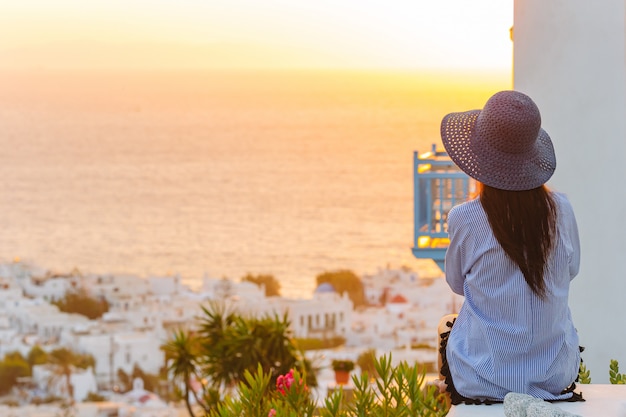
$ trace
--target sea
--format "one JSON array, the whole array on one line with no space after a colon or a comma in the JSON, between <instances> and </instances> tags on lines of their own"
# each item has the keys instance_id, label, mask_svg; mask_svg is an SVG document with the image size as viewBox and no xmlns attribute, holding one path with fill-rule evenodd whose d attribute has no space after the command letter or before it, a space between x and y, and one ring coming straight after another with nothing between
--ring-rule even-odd
<instances>
[{"instance_id":1,"label":"sea","mask_svg":"<svg viewBox=\"0 0 626 417\"><path fill-rule=\"evenodd\" d=\"M359 274L373 274L380 268L408 267L426 274L440 273L432 261L415 259L410 251L413 244L413 154L439 146L439 122L446 113L480 108L495 91L511 88L508 74L429 73L414 71L377 72L352 70L200 71L62 71L28 70L0 73L0 262L28 261L56 273L77 269L84 273L137 275L143 277L179 274L188 285L198 287L204 277L238 279L247 274L272 274L281 284L282 296L309 297L314 289L318 273L347 269Z\"/></svg>"}]
</instances>

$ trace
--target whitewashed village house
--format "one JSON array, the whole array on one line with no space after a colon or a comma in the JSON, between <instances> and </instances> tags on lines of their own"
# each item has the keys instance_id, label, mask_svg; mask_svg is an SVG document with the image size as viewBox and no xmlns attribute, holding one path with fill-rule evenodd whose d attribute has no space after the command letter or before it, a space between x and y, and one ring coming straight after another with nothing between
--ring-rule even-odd
<instances>
[{"instance_id":1,"label":"whitewashed village house","mask_svg":"<svg viewBox=\"0 0 626 417\"><path fill-rule=\"evenodd\" d=\"M54 367L50 365L34 365L32 380L39 390L46 392L52 396L63 398L68 396L66 380L64 376L55 374ZM70 380L73 390L73 400L76 402L81 402L85 400L89 393L94 393L98 392L98 386L92 369L73 369Z\"/></svg>"},{"instance_id":2,"label":"whitewashed village house","mask_svg":"<svg viewBox=\"0 0 626 417\"><path fill-rule=\"evenodd\" d=\"M117 372L120 368L129 376L137 365L146 373L155 374L166 364L161 347L173 334L176 329L193 329L202 315L202 307L213 301L222 302L228 308L245 315L288 315L293 336L300 338L322 338L343 337L347 340L346 351L326 352L326 359L346 356L355 359L359 352L368 347L375 348L379 354L396 349L403 349L393 354L395 358L415 359L419 352L411 349L415 344L432 345L436 336L435 328L440 317L461 303L451 297L446 283L441 277L425 279L406 269L393 270L388 268L363 278L366 297L373 306L356 309L347 294L338 294L330 284L319 285L309 299L291 299L280 297L265 297L265 289L252 283L204 277L200 290L192 291L183 284L179 276L142 278L126 275L87 275L69 274L65 285L63 275L53 275L37 270L37 285L29 283L30 272L28 265L12 264L7 267L0 266L0 305L5 308L0 312L0 353L17 350L25 355L37 344L48 350L64 347L96 357L96 369L75 372L72 379L82 387L74 392L77 401L85 397L92 389L113 388L118 385ZM109 303L110 310L99 320L89 320L79 315L62 313L48 301L61 298L60 288L73 290L79 287L85 289L91 296L104 299ZM32 379L41 387L46 385L46 367L41 367ZM121 416L124 412L119 405L102 405L107 411L92 409L92 413L108 412L113 409ZM150 401L132 406L136 416L140 407L162 405ZM166 407L147 415L168 415ZM115 400L122 404L130 399L120 397ZM52 391L63 390L63 386L47 388Z\"/></svg>"},{"instance_id":3,"label":"whitewashed village house","mask_svg":"<svg viewBox=\"0 0 626 417\"><path fill-rule=\"evenodd\" d=\"M395 269L379 269L375 274L362 276L366 297L372 306L355 311L352 316L352 333L348 343L352 346L358 346L378 344L383 349L390 349L420 345L436 346L437 334L437 326L440 318L446 314L457 312L462 302L462 297L452 294L443 276L421 278L418 273L405 268Z\"/></svg>"}]
</instances>

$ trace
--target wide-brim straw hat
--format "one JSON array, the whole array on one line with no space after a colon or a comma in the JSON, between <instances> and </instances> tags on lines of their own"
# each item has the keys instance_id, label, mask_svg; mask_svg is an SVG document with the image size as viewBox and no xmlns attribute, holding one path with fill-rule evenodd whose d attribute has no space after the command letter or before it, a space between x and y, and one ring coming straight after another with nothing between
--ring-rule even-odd
<instances>
[{"instance_id":1,"label":"wide-brim straw hat","mask_svg":"<svg viewBox=\"0 0 626 417\"><path fill-rule=\"evenodd\" d=\"M521 92L513 91L502 91L495 94L488 100L483 109L449 114L442 119L441 134L443 144L449 156L463 172L482 183L497 189L515 191L530 190L541 186L550 179L556 168L556 158L552 142L547 132L541 128L541 116L538 108L531 98Z\"/></svg>"}]
</instances>

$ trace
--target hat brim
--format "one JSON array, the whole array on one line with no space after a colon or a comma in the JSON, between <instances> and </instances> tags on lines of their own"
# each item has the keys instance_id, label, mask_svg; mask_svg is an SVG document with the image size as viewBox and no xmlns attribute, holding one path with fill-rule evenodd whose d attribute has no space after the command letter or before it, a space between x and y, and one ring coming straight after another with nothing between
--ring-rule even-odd
<instances>
[{"instance_id":1,"label":"hat brim","mask_svg":"<svg viewBox=\"0 0 626 417\"><path fill-rule=\"evenodd\" d=\"M476 135L476 122L482 110L472 110L467 112L451 113L443 118L441 125L441 138L446 151L455 164L466 174L480 182L491 187L504 190L519 191L534 189L546 183L552 176L556 168L556 159L552 141L545 130L540 130L534 147L527 152L514 154L501 152L496 149L481 146L481 141Z\"/></svg>"}]
</instances>

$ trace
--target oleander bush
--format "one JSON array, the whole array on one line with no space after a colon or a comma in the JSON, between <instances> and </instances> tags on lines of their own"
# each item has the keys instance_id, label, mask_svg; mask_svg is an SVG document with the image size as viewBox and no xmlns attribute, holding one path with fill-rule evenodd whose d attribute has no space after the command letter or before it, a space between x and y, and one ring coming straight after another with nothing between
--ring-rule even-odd
<instances>
[{"instance_id":1,"label":"oleander bush","mask_svg":"<svg viewBox=\"0 0 626 417\"><path fill-rule=\"evenodd\" d=\"M246 417L357 417L365 416L376 417L438 417L445 416L450 408L446 395L440 394L436 386L426 386L425 375L418 365L410 365L404 361L394 368L391 364L391 356L384 356L375 360L375 366L379 377L372 381L367 372L352 378L354 386L350 395L341 388L329 395L320 407L316 404L302 374L293 370L277 379L275 388L270 382L271 376L259 366L254 374L246 372L244 381L239 384L237 394L227 398L213 410L209 412L208 417L229 417L233 416Z\"/></svg>"},{"instance_id":2,"label":"oleander bush","mask_svg":"<svg viewBox=\"0 0 626 417\"><path fill-rule=\"evenodd\" d=\"M306 378L296 370L290 370L287 374L279 376L274 387L271 381L271 376L260 365L255 373L245 372L245 380L239 384L235 395L228 397L206 415L210 417L365 417L443 417L448 413L450 406L447 396L440 393L436 387L426 385L424 369L418 364L410 365L404 361L395 367L391 365L391 355L374 359L374 366L378 377L372 380L367 371L352 377L353 387L350 393L342 388L335 390L320 405L316 403L306 383ZM626 374L620 374L618 361L611 360L609 372L611 384L626 384ZM590 383L589 371L581 364L581 383Z\"/></svg>"}]
</instances>

